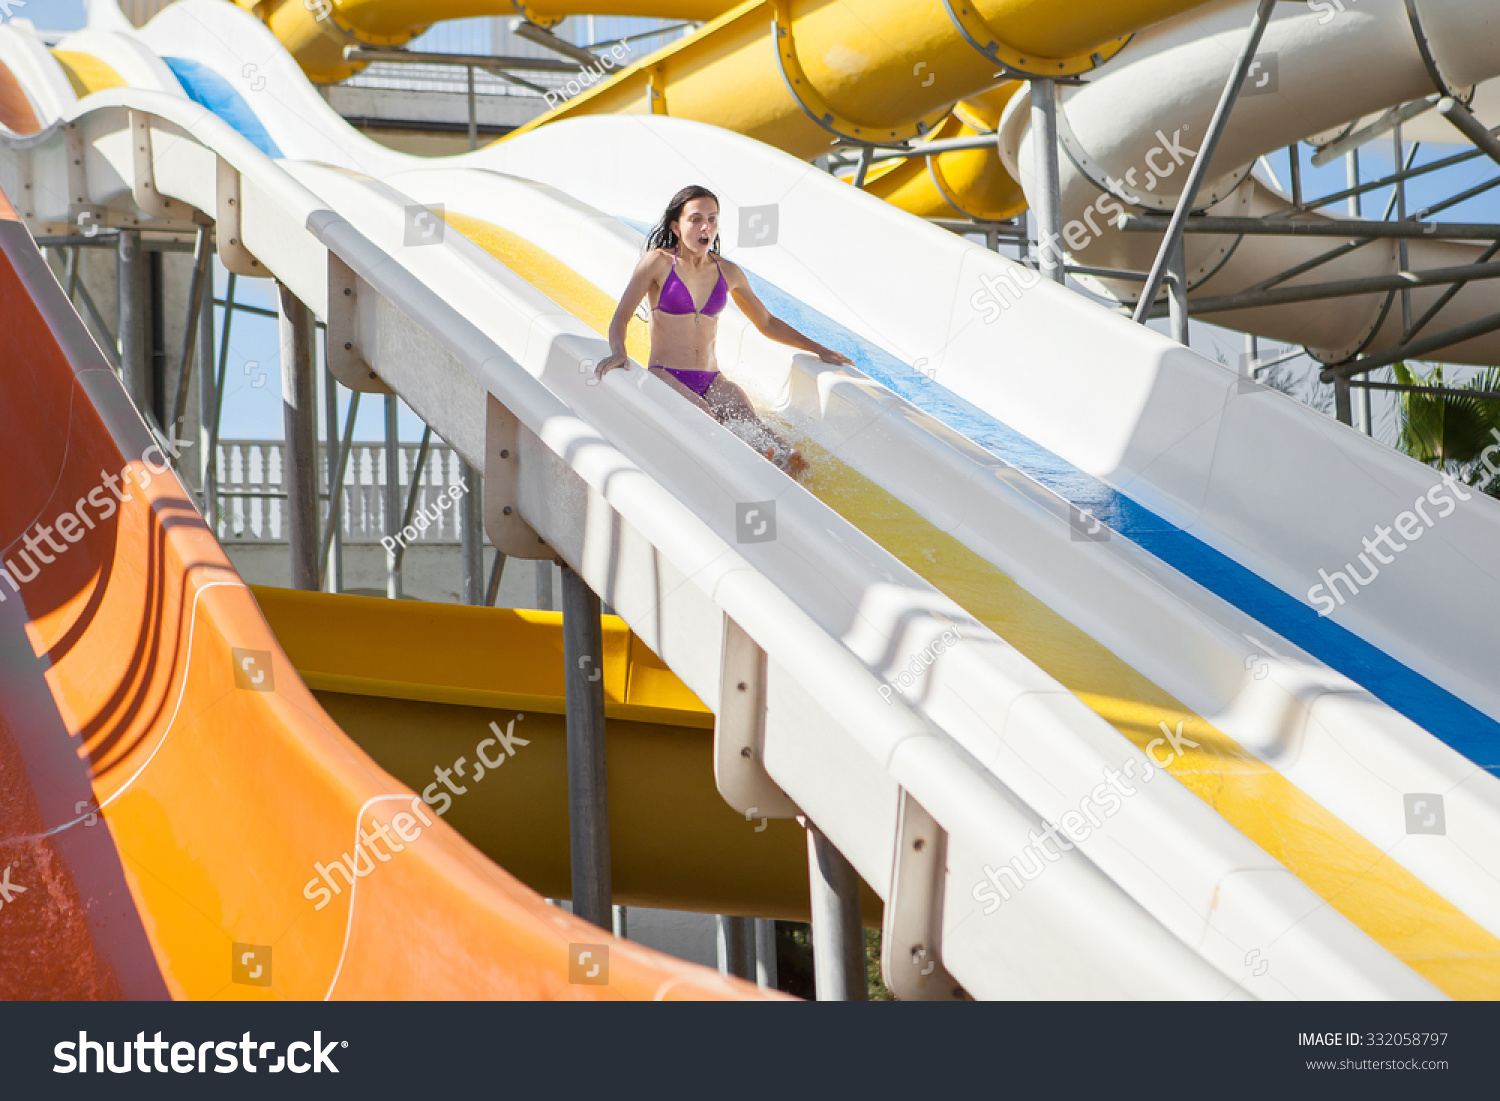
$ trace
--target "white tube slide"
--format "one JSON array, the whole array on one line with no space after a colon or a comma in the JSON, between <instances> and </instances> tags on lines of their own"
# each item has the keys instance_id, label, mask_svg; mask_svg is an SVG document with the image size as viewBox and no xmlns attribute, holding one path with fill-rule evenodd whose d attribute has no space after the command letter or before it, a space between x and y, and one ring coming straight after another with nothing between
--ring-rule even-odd
<instances>
[{"instance_id":1,"label":"white tube slide","mask_svg":"<svg viewBox=\"0 0 1500 1101\"><path fill-rule=\"evenodd\" d=\"M1336 13L1330 5L1280 4L1261 46L1256 74L1238 103L1214 159L1199 206L1208 215L1279 218L1292 210L1291 198L1250 173L1258 158L1314 135L1340 131L1347 122L1447 90L1460 93L1500 74L1500 18L1490 0L1418 0L1418 22L1446 88L1440 90L1426 63L1404 0L1358 0ZM1159 235L1120 232L1110 223L1124 211L1161 213L1173 209L1235 60L1243 47L1257 5L1249 0L1225 0L1143 32L1087 85L1064 93L1063 215L1069 252L1081 266L1148 271L1161 241ZM1329 363L1399 347L1403 330L1401 310L1385 293L1202 315L1205 320L1299 345ZM1194 298L1218 297L1242 292L1346 243L1338 238L1187 235L1188 276ZM1400 269L1397 241L1379 240L1279 285L1283 288L1394 273ZM1036 188L1029 94L1010 102L1001 124L1001 157L1029 194ZM1500 283L1470 282L1426 327L1429 335L1500 313ZM1484 244L1412 240L1407 270L1428 270L1475 263ZM1492 333L1443 350L1445 362L1500 364L1500 335ZM1412 289L1412 317L1420 319L1448 288L1441 286ZM1119 281L1090 281L1096 289L1131 304L1140 285ZM1437 116L1423 124L1428 136L1463 143L1458 132ZM1310 220L1336 223L1338 215L1319 213Z\"/></svg>"}]
</instances>

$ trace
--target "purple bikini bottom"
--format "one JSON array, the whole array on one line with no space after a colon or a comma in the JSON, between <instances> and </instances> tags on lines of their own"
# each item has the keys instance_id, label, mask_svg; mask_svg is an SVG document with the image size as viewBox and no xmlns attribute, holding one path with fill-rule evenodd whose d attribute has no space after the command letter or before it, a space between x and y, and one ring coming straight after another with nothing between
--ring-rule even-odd
<instances>
[{"instance_id":1,"label":"purple bikini bottom","mask_svg":"<svg viewBox=\"0 0 1500 1101\"><path fill-rule=\"evenodd\" d=\"M719 371L706 371L656 367L652 369L664 370L692 392L701 398L706 396L714 381L719 375Z\"/></svg>"}]
</instances>

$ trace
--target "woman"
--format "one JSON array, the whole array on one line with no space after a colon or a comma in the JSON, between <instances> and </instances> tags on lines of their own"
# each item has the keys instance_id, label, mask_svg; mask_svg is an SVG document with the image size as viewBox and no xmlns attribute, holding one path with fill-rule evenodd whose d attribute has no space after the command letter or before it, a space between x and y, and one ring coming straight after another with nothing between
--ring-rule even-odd
<instances>
[{"instance_id":1,"label":"woman","mask_svg":"<svg viewBox=\"0 0 1500 1101\"><path fill-rule=\"evenodd\" d=\"M609 332L611 354L597 366L596 376L629 365L625 348L628 323L644 297L650 296L651 373L739 435L793 476L808 468L804 458L778 437L759 419L743 390L719 373L715 350L718 320L731 295L745 315L765 337L815 355L829 364L850 365L850 359L807 338L769 312L753 293L740 267L720 257L719 204L715 195L703 186L689 186L674 196L661 220L648 239L646 255L639 262L613 316Z\"/></svg>"}]
</instances>

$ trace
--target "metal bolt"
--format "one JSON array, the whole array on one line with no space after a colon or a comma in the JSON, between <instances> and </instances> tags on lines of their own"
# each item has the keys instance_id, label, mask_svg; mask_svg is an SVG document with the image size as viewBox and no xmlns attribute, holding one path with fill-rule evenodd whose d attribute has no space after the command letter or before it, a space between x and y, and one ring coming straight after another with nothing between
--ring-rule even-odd
<instances>
[{"instance_id":1,"label":"metal bolt","mask_svg":"<svg viewBox=\"0 0 1500 1101\"><path fill-rule=\"evenodd\" d=\"M508 449L502 449L500 452L500 458L508 458L510 453L509 453Z\"/></svg>"},{"instance_id":2,"label":"metal bolt","mask_svg":"<svg viewBox=\"0 0 1500 1101\"><path fill-rule=\"evenodd\" d=\"M344 296L352 296L352 288L345 288L343 292Z\"/></svg>"},{"instance_id":3,"label":"metal bolt","mask_svg":"<svg viewBox=\"0 0 1500 1101\"><path fill-rule=\"evenodd\" d=\"M509 506L505 506L503 509L503 514L508 516L512 514L512 508Z\"/></svg>"},{"instance_id":4,"label":"metal bolt","mask_svg":"<svg viewBox=\"0 0 1500 1101\"><path fill-rule=\"evenodd\" d=\"M919 838L914 841L913 846L914 850L919 852L923 850L925 846L925 839Z\"/></svg>"},{"instance_id":5,"label":"metal bolt","mask_svg":"<svg viewBox=\"0 0 1500 1101\"><path fill-rule=\"evenodd\" d=\"M737 685L737 690L742 691L747 691L747 682L739 682Z\"/></svg>"},{"instance_id":6,"label":"metal bolt","mask_svg":"<svg viewBox=\"0 0 1500 1101\"><path fill-rule=\"evenodd\" d=\"M352 350L352 342L344 342L344 350L348 351Z\"/></svg>"},{"instance_id":7,"label":"metal bolt","mask_svg":"<svg viewBox=\"0 0 1500 1101\"><path fill-rule=\"evenodd\" d=\"M748 759L753 757L753 752L749 746L742 748L740 752L741 756Z\"/></svg>"}]
</instances>

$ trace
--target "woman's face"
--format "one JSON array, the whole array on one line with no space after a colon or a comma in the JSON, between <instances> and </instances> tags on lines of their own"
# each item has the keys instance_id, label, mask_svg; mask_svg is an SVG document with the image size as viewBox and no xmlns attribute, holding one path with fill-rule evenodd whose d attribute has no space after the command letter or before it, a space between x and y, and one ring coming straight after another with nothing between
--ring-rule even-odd
<instances>
[{"instance_id":1,"label":"woman's face","mask_svg":"<svg viewBox=\"0 0 1500 1101\"><path fill-rule=\"evenodd\" d=\"M701 257L707 254L719 232L719 207L715 200L706 198L692 200L686 204L678 221L672 224L684 250Z\"/></svg>"}]
</instances>

